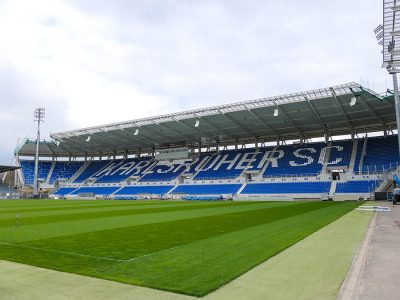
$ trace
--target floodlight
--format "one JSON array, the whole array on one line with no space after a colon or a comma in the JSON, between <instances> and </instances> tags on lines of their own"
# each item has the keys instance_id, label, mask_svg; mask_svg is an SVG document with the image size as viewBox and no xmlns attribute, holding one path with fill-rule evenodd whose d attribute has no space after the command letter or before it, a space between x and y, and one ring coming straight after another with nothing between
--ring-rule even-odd
<instances>
[{"instance_id":1,"label":"floodlight","mask_svg":"<svg viewBox=\"0 0 400 300\"><path fill-rule=\"evenodd\" d=\"M36 108L34 111L34 115L35 121L39 121L40 122L44 119L45 115L45 108Z\"/></svg>"},{"instance_id":2,"label":"floodlight","mask_svg":"<svg viewBox=\"0 0 400 300\"><path fill-rule=\"evenodd\" d=\"M395 12L400 11L400 6L396 5L391 7L390 8Z\"/></svg>"},{"instance_id":3,"label":"floodlight","mask_svg":"<svg viewBox=\"0 0 400 300\"><path fill-rule=\"evenodd\" d=\"M276 107L274 110L274 112L273 116L276 117L279 115L279 111Z\"/></svg>"},{"instance_id":4,"label":"floodlight","mask_svg":"<svg viewBox=\"0 0 400 300\"><path fill-rule=\"evenodd\" d=\"M200 120L196 120L194 127L197 127L195 128L199 127L200 123Z\"/></svg>"},{"instance_id":5,"label":"floodlight","mask_svg":"<svg viewBox=\"0 0 400 300\"><path fill-rule=\"evenodd\" d=\"M139 129L136 129L134 133L134 134L136 137L139 133Z\"/></svg>"},{"instance_id":6,"label":"floodlight","mask_svg":"<svg viewBox=\"0 0 400 300\"><path fill-rule=\"evenodd\" d=\"M354 106L356 104L357 98L356 96L353 96L351 97L350 106Z\"/></svg>"},{"instance_id":7,"label":"floodlight","mask_svg":"<svg viewBox=\"0 0 400 300\"><path fill-rule=\"evenodd\" d=\"M38 185L39 165L39 155L40 135L40 123L43 122L45 115L45 108L36 108L34 111L34 119L36 123L37 121L37 135L36 144L35 161L34 176L34 180L33 185L34 195L38 195Z\"/></svg>"},{"instance_id":8,"label":"floodlight","mask_svg":"<svg viewBox=\"0 0 400 300\"><path fill-rule=\"evenodd\" d=\"M85 141L88 142L91 140L91 136L88 136Z\"/></svg>"}]
</instances>

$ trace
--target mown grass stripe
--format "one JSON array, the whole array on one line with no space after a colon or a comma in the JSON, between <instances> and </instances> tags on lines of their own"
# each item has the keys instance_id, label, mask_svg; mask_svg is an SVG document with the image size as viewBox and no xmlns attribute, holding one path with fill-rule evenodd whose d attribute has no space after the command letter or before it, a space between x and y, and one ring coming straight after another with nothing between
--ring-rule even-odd
<instances>
[{"instance_id":1,"label":"mown grass stripe","mask_svg":"<svg viewBox=\"0 0 400 300\"><path fill-rule=\"evenodd\" d=\"M216 208L232 206L237 204L230 202L220 202L216 203L194 203L190 205L157 205L149 206L147 205L122 207L82 209L74 210L72 214L71 210L56 211L60 213L50 212L34 215L18 213L19 217L18 222L20 226L26 226L38 224L44 224L56 222L63 222L77 220L87 220L91 219L111 217L132 215L133 216L140 214L153 213L157 213L173 211L180 211L196 209ZM16 214L7 214L7 219L4 215L0 217L0 227L8 227L14 225L16 221Z\"/></svg>"},{"instance_id":2,"label":"mown grass stripe","mask_svg":"<svg viewBox=\"0 0 400 300\"><path fill-rule=\"evenodd\" d=\"M102 260L117 262L122 262L126 260L121 260L105 257L100 257L92 255L75 252L66 251L51 249L40 247L31 246L19 244L4 242L0 241L0 245L4 245L19 248L33 250L43 252L49 252L55 254L53 253L64 255L69 255L81 257L91 258L95 259Z\"/></svg>"},{"instance_id":3,"label":"mown grass stripe","mask_svg":"<svg viewBox=\"0 0 400 300\"><path fill-rule=\"evenodd\" d=\"M96 203L98 204L92 203L91 205L71 204L71 205L60 203L56 204L52 203L52 205L48 205L44 207L27 207L23 206L3 209L2 207L0 211L0 215L8 213L13 211L17 211L23 213L41 211L48 211L69 210L73 211L75 210L84 208L89 209L93 208L114 207L120 207L137 206L141 205L133 201L129 202L121 201L104 201L103 199L103 203ZM159 205L163 203L145 203L150 206ZM178 202L173 203L177 205L183 205ZM173 205L171 202L169 205Z\"/></svg>"},{"instance_id":4,"label":"mown grass stripe","mask_svg":"<svg viewBox=\"0 0 400 300\"><path fill-rule=\"evenodd\" d=\"M176 211L170 212L145 214L141 214L134 217L130 216L111 217L86 220L58 222L43 224L15 227L0 228L0 240L10 242L18 242L63 236L101 230L114 229L137 225L155 223L160 223L170 221L188 219L204 216L209 216L221 214L225 214L234 212L254 210L277 206L288 206L297 204L293 202L268 202L266 203L259 203L251 205L236 205L225 207L187 210L183 212Z\"/></svg>"},{"instance_id":5,"label":"mown grass stripe","mask_svg":"<svg viewBox=\"0 0 400 300\"><path fill-rule=\"evenodd\" d=\"M32 245L36 247L44 247L52 249L62 249L66 251L90 254L96 253L96 256L105 256L122 260L145 255L152 252L157 252L161 250L231 232L245 228L273 222L283 218L289 218L293 216L314 210L322 209L333 205L333 202L323 204L317 203L295 203L294 205L282 207L269 207L250 211L231 213L187 219L119 228L117 231L113 230L105 230L41 240L32 241L24 243L24 245Z\"/></svg>"},{"instance_id":6,"label":"mown grass stripe","mask_svg":"<svg viewBox=\"0 0 400 300\"><path fill-rule=\"evenodd\" d=\"M112 204L105 205L107 204L85 205L78 204L66 205L62 204L54 205L50 205L43 207L27 208L27 210L25 206L20 206L8 209L4 209L0 204L0 218L12 214L17 213L22 213L25 215L33 215L37 213L40 213L44 215L59 214L63 214L65 210L65 212L74 212L83 210L90 211L95 211L96 209L103 210L108 210L135 207L138 209L144 208L159 207L186 206L182 201L169 202L167 206L164 202L151 203L151 201L137 203L136 201L112 201ZM201 202L193 202L192 205ZM215 203L225 203L227 202L213 202ZM110 201L103 201L104 203L108 203ZM210 202L203 202L203 204L207 204Z\"/></svg>"}]
</instances>

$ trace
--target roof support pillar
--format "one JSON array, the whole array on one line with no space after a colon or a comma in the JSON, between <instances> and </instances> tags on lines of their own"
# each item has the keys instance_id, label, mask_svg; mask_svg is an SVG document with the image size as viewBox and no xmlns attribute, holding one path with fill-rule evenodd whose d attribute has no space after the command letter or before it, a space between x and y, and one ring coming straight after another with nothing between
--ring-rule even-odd
<instances>
[{"instance_id":1,"label":"roof support pillar","mask_svg":"<svg viewBox=\"0 0 400 300\"><path fill-rule=\"evenodd\" d=\"M325 140L325 143L328 143L329 141L330 136L328 132L325 132L324 136Z\"/></svg>"}]
</instances>

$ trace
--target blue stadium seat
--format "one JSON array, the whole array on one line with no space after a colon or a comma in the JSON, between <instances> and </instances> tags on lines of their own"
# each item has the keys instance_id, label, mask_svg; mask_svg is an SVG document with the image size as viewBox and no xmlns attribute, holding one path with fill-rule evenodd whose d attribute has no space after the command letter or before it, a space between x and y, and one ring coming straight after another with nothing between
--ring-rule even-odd
<instances>
[{"instance_id":1,"label":"blue stadium seat","mask_svg":"<svg viewBox=\"0 0 400 300\"><path fill-rule=\"evenodd\" d=\"M140 180L141 182L162 181L170 181L175 179L184 172L186 168L190 165L190 160L188 160L186 164L184 163L175 164L173 163L165 164L167 163L159 162L157 165L145 172L145 174Z\"/></svg>"},{"instance_id":2,"label":"blue stadium seat","mask_svg":"<svg viewBox=\"0 0 400 300\"><path fill-rule=\"evenodd\" d=\"M212 157L212 154L208 153L203 153L198 157L194 158L194 159L187 169L184 173L190 174L194 174L198 172L202 167L206 163L207 163L210 158L211 155Z\"/></svg>"},{"instance_id":3,"label":"blue stadium seat","mask_svg":"<svg viewBox=\"0 0 400 300\"><path fill-rule=\"evenodd\" d=\"M381 173L389 169L394 169L400 161L398 146L397 134L391 136L385 137L376 137L368 138L367 142L367 146L366 155L364 159L363 168L363 172L370 173Z\"/></svg>"},{"instance_id":4,"label":"blue stadium seat","mask_svg":"<svg viewBox=\"0 0 400 300\"><path fill-rule=\"evenodd\" d=\"M62 188L58 188L54 193L56 195L62 195L62 196L70 194L72 192L78 188L75 187L60 187Z\"/></svg>"},{"instance_id":5,"label":"blue stadium seat","mask_svg":"<svg viewBox=\"0 0 400 300\"><path fill-rule=\"evenodd\" d=\"M20 164L21 166L25 184L30 185L32 185L34 181L35 162L31 160L20 160ZM47 178L48 175L51 168L52 162L50 161L39 161L38 179L44 182Z\"/></svg>"},{"instance_id":6,"label":"blue stadium seat","mask_svg":"<svg viewBox=\"0 0 400 300\"><path fill-rule=\"evenodd\" d=\"M350 165L351 155L353 146L353 142L348 140L349 141L333 141L330 150L328 166L347 167Z\"/></svg>"},{"instance_id":7,"label":"blue stadium seat","mask_svg":"<svg viewBox=\"0 0 400 300\"><path fill-rule=\"evenodd\" d=\"M58 179L63 179L67 180L70 178L83 166L84 162L82 161L76 162L78 161L73 161L75 162L56 162L52 173L50 178L49 183L52 184Z\"/></svg>"},{"instance_id":8,"label":"blue stadium seat","mask_svg":"<svg viewBox=\"0 0 400 300\"><path fill-rule=\"evenodd\" d=\"M111 162L112 161L106 160L102 160L100 161L91 161L90 163L85 169L73 182L76 183L81 183L83 182L105 167L105 166Z\"/></svg>"},{"instance_id":9,"label":"blue stadium seat","mask_svg":"<svg viewBox=\"0 0 400 300\"><path fill-rule=\"evenodd\" d=\"M336 188L336 193L366 193L373 192L379 184L379 180L364 180L360 181L349 181L344 183L338 182Z\"/></svg>"},{"instance_id":10,"label":"blue stadium seat","mask_svg":"<svg viewBox=\"0 0 400 300\"><path fill-rule=\"evenodd\" d=\"M74 191L69 194L72 195L77 195L85 193L92 193L96 195L109 195L113 193L119 189L120 187L97 187L92 186L94 187L81 187Z\"/></svg>"},{"instance_id":11,"label":"blue stadium seat","mask_svg":"<svg viewBox=\"0 0 400 300\"><path fill-rule=\"evenodd\" d=\"M114 183L121 182L125 180L129 177L133 175L138 176L142 176L146 170L150 168L153 163L150 158L146 158L138 159L129 158L124 160L116 160L111 163L93 175L92 177L98 178L95 183Z\"/></svg>"},{"instance_id":12,"label":"blue stadium seat","mask_svg":"<svg viewBox=\"0 0 400 300\"><path fill-rule=\"evenodd\" d=\"M272 183L259 183L247 184L241 193L242 194L293 194L324 193L329 193L331 183L326 181L322 181L320 182L296 182Z\"/></svg>"},{"instance_id":13,"label":"blue stadium seat","mask_svg":"<svg viewBox=\"0 0 400 300\"><path fill-rule=\"evenodd\" d=\"M232 194L236 194L239 189L240 189L241 185L242 184L217 184L213 185L209 184L204 184L206 185L180 185L175 189L172 192L172 194L177 194L200 195L213 195Z\"/></svg>"},{"instance_id":14,"label":"blue stadium seat","mask_svg":"<svg viewBox=\"0 0 400 300\"><path fill-rule=\"evenodd\" d=\"M90 177L97 183L120 183L131 177L135 177L142 182L151 181L169 181L176 180L181 174L192 174L194 180L217 180L238 178L245 170L263 172L262 177L268 177L297 176L301 177L318 175L321 171L323 164L325 143L311 143L300 145L285 145L277 147L264 147L257 150L253 148L236 150L224 150L217 153L204 153L195 159L156 162L151 157L96 161L91 161L84 171L73 182L82 183ZM364 170L370 170L376 166L388 166L400 162L397 147L397 136L390 136L386 138L381 137L368 139L367 153L364 160ZM330 184L326 182L287 182L283 183L256 183L247 185L242 193L325 193L329 191ZM202 185L188 184L178 186L172 193L191 195L205 195L236 194L241 184L230 184L227 180L226 184L211 184L207 183ZM353 141L333 141L329 157L328 166L348 167L350 163ZM54 183L58 179L69 179L83 166L84 162L72 162L63 161L55 163L53 171L50 177L50 183ZM161 185L151 186L140 186L144 189L139 192L139 186L126 187L116 194L121 195L134 195L140 193L166 194L172 186L165 187ZM56 193L65 193L69 192L73 195L80 193L110 194L117 191L118 187L106 187L83 187L75 191L59 189ZM34 161L21 160L22 172L27 184L33 184L34 168ZM39 166L39 179L45 181L48 176L52 161L40 161ZM359 140L356 153L354 171L356 172L360 163L364 140ZM342 186L339 182L338 191L353 191L352 187ZM364 190L364 188L354 188L354 190Z\"/></svg>"},{"instance_id":15,"label":"blue stadium seat","mask_svg":"<svg viewBox=\"0 0 400 300\"><path fill-rule=\"evenodd\" d=\"M266 169L263 175L265 177L272 177L286 175L294 175L299 176L303 175L314 176L320 173L322 168L322 163L320 160L321 150L327 145L324 143L312 143L300 146L292 145L287 145L281 146L269 157L275 158L276 162L270 158L271 163L269 165Z\"/></svg>"},{"instance_id":16,"label":"blue stadium seat","mask_svg":"<svg viewBox=\"0 0 400 300\"><path fill-rule=\"evenodd\" d=\"M126 186L114 194L117 195L131 195L146 194L163 195L169 192L173 187L174 186Z\"/></svg>"},{"instance_id":17,"label":"blue stadium seat","mask_svg":"<svg viewBox=\"0 0 400 300\"><path fill-rule=\"evenodd\" d=\"M215 155L209 157L207 162L201 169L194 178L195 180L216 179L230 179L237 178L243 172L243 168L237 168L237 166L240 162L241 159L246 152L255 152L255 149L248 150L246 149L236 150L228 150L222 151Z\"/></svg>"},{"instance_id":18,"label":"blue stadium seat","mask_svg":"<svg viewBox=\"0 0 400 300\"><path fill-rule=\"evenodd\" d=\"M273 151L274 147L263 147L258 150L254 148L235 150L224 150L217 153L204 153L193 160L164 162L155 162L150 158L134 158L113 160L92 161L80 175L75 179L73 183L81 183L92 177L96 183L117 183L125 181L128 177L135 176L142 182L151 181L169 181L177 179L182 174L192 174L194 180L210 180L233 179L239 177L245 170L252 171L260 171L264 169L263 177L299 176L315 176L321 172L324 156L325 143L311 143L300 145L283 145ZM333 141L330 153L329 166L349 166L352 148L352 141ZM51 184L58 178L69 178L82 166L83 162L57 162L50 180ZM32 167L28 166L34 162L21 162L25 176L29 180ZM361 140L357 149L356 166L359 162L362 145ZM45 170L44 163L41 169Z\"/></svg>"}]
</instances>

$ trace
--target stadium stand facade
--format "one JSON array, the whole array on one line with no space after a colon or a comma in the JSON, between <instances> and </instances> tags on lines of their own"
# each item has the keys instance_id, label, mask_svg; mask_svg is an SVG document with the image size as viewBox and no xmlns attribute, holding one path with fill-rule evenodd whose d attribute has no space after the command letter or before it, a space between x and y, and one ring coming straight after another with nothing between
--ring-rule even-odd
<instances>
[{"instance_id":1,"label":"stadium stand facade","mask_svg":"<svg viewBox=\"0 0 400 300\"><path fill-rule=\"evenodd\" d=\"M390 172L396 171L400 162L397 138L387 126L394 123L393 105L390 97L384 98L355 84L251 101L213 108L157 117L57 134L52 137L61 145L43 144L42 156L52 157L52 161L42 158L39 165L39 176L42 186L51 190L56 197L103 197L119 199L138 199L142 197L196 199L242 198L263 199L286 195L290 198L321 198L340 194L368 197L379 188ZM20 158L33 153L31 144L25 143L17 154L22 169L21 176L24 185L33 184L34 164L32 160ZM352 124L360 124L359 132L367 133L380 130L384 136L358 138ZM364 104L354 108L349 106L349 100L354 94L354 89L359 89L358 95ZM335 134L352 134L352 138L340 140L329 138ZM87 142L87 135L96 140L96 134L100 135L93 144ZM58 161L54 153L70 159ZM200 128L193 127L194 122L203 124ZM324 142L313 140L324 135ZM175 151L166 151L161 149L178 149ZM280 115L275 115L275 110L280 111ZM156 144L161 150L156 153ZM372 114L371 107L376 107Z\"/></svg>"},{"instance_id":2,"label":"stadium stand facade","mask_svg":"<svg viewBox=\"0 0 400 300\"><path fill-rule=\"evenodd\" d=\"M267 147L225 150L214 153L208 153L196 156L192 159L160 161L150 158L136 159L96 160L85 162L59 162L41 161L40 166L41 179L50 178L49 183L54 183L61 178L66 182L53 193L56 195L73 197L81 195L92 195L113 197L124 196L151 195L157 197L171 196L185 198L203 195L212 196L233 196L238 194L249 195L277 195L284 194L317 195L333 193L340 194L361 194L374 192L379 185L379 179L385 171L396 169L400 161L397 149L397 135L375 138L336 141L325 143L313 143L286 145L278 147ZM27 176L24 182L31 182L33 175L33 162L21 160L23 174ZM337 183L333 192L331 188L333 179L331 170L341 170L343 179L336 179ZM351 164L356 172L349 171ZM368 145L363 153L364 144ZM378 153L385 153L384 157ZM366 176L372 180L365 180Z\"/></svg>"}]
</instances>

